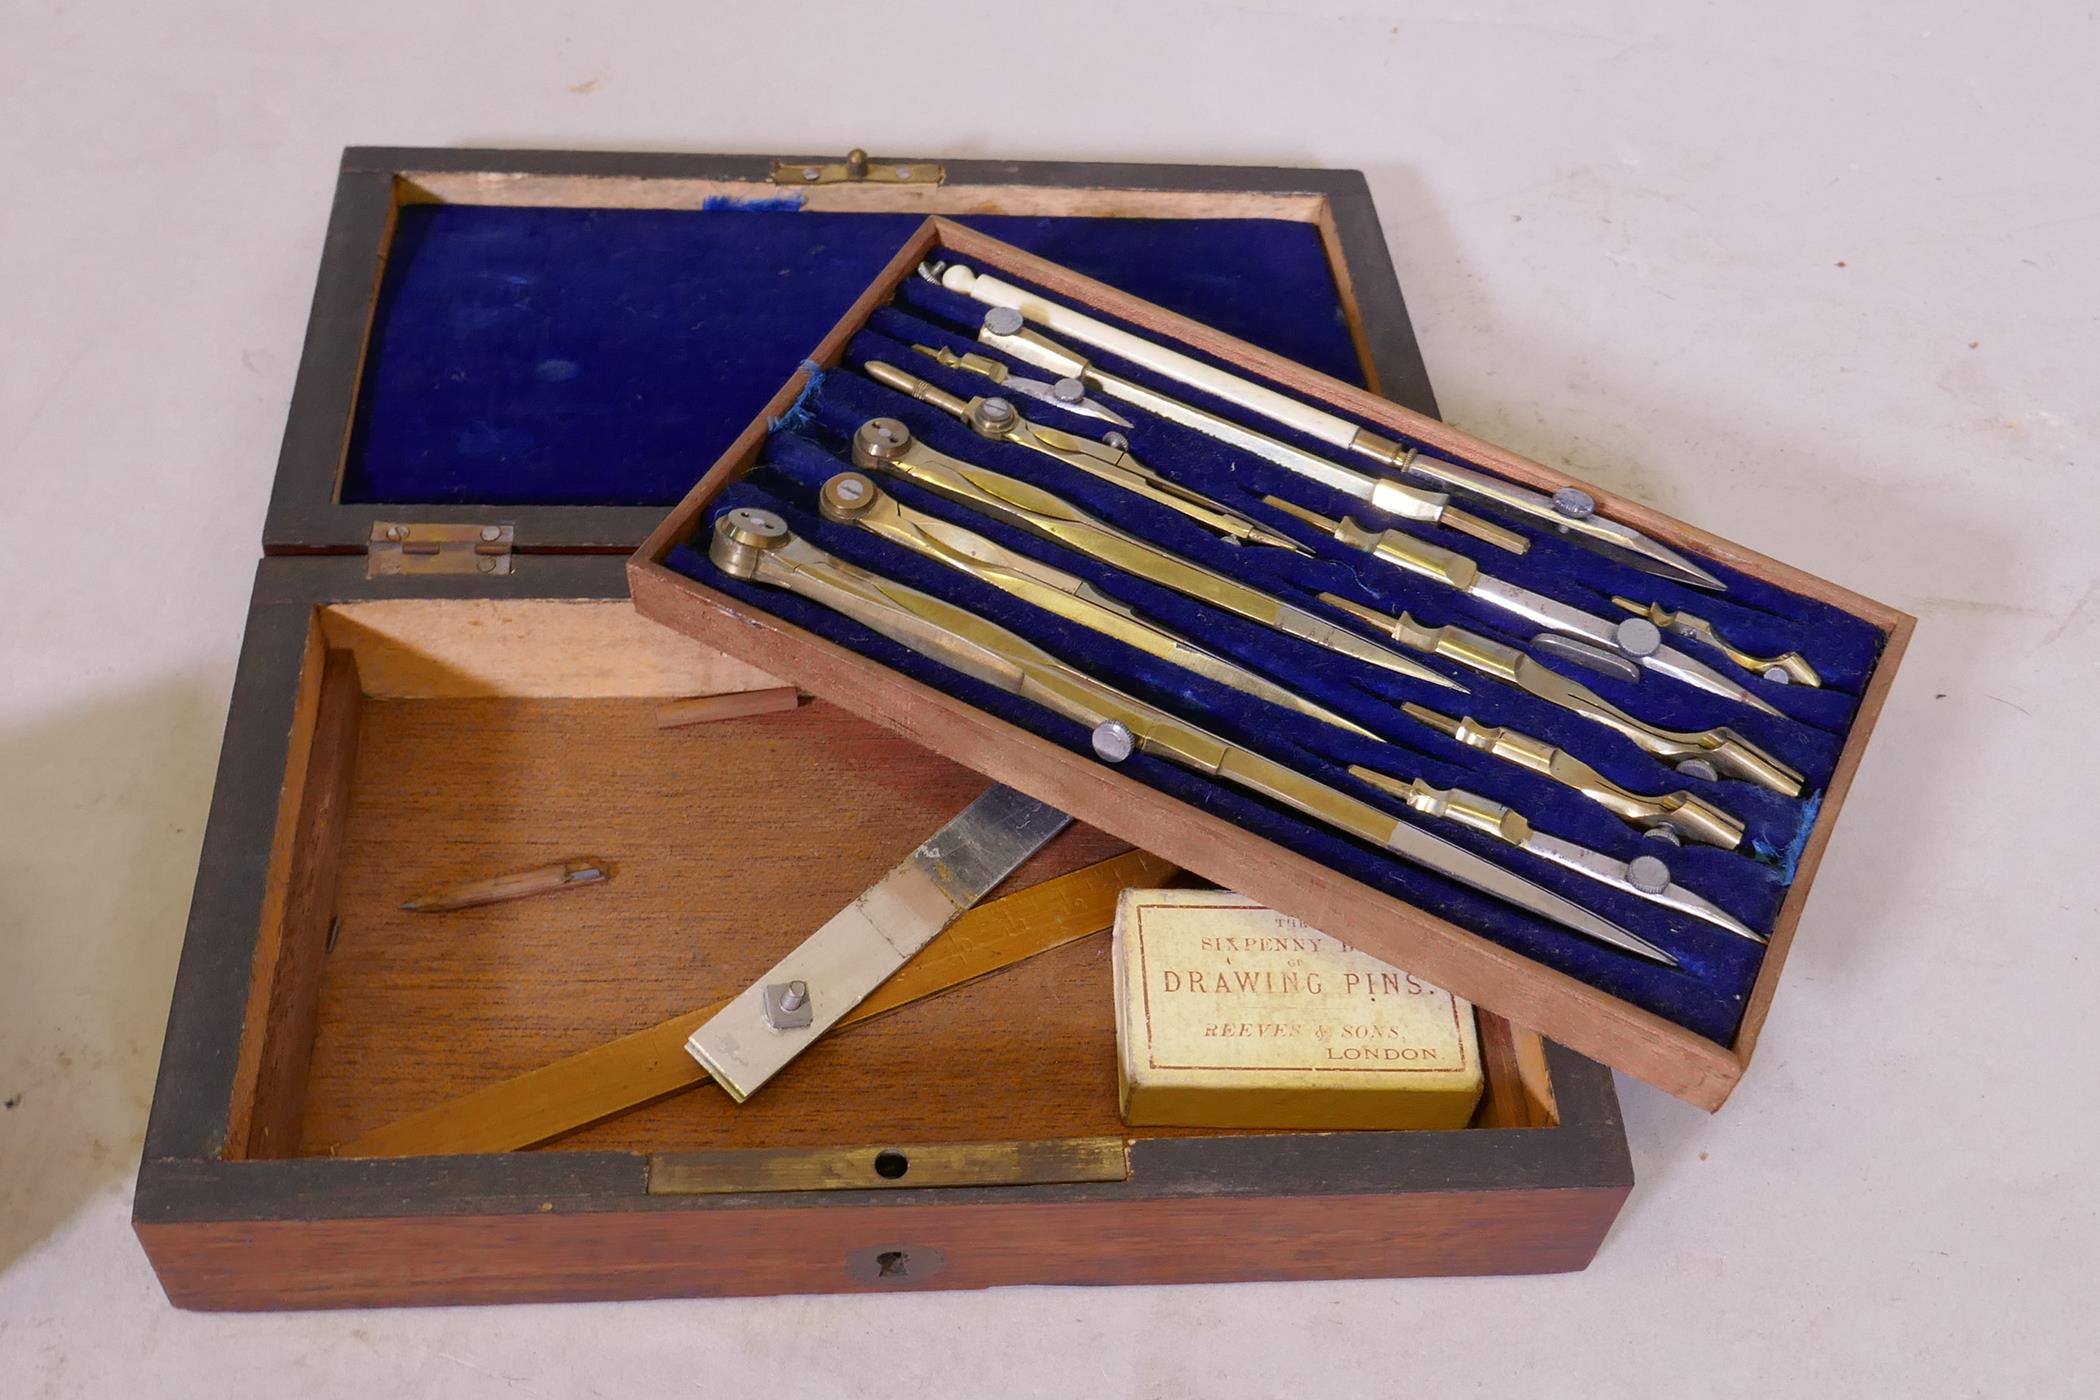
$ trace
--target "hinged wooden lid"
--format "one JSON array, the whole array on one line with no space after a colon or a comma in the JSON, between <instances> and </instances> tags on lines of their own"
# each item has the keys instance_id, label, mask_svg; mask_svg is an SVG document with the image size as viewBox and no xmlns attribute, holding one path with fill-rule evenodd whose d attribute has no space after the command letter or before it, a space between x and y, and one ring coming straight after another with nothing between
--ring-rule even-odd
<instances>
[{"instance_id":1,"label":"hinged wooden lid","mask_svg":"<svg viewBox=\"0 0 2100 1400\"><path fill-rule=\"evenodd\" d=\"M264 538L266 553L366 552L376 524L414 525L418 541L495 526L509 531L509 555L478 549L470 567L501 576L516 553L632 550L732 439L927 212L957 214L1078 267L1115 275L1171 307L1233 321L1229 328L1431 413L1434 404L1367 186L1359 172L1231 167L830 158L351 148L343 161ZM453 567L451 554L396 550L383 538L373 568L386 573ZM1281 230L1292 262L1281 282L1250 251L1249 228Z\"/></svg>"}]
</instances>

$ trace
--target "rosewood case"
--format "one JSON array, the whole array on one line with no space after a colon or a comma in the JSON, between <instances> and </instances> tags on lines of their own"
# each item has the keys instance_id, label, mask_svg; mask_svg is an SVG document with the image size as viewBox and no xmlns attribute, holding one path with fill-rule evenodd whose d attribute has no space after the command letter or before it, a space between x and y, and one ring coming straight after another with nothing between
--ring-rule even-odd
<instances>
[{"instance_id":1,"label":"rosewood case","mask_svg":"<svg viewBox=\"0 0 2100 1400\"><path fill-rule=\"evenodd\" d=\"M705 1087L527 1152L365 1159L330 1156L333 1143L738 990L984 788L973 768L821 698L790 712L661 731L654 711L676 697L776 685L773 674L638 617L626 599L625 557L663 517L662 506L347 500L344 485L377 336L375 307L406 211L428 206L600 210L615 241L620 217L782 197L768 158L352 149L343 163L245 636L137 1189L134 1226L172 1302L235 1309L1098 1283L1530 1272L1581 1269L1597 1250L1633 1182L1610 1072L1493 1014L1482 1017L1487 1094L1470 1127L1444 1132L1273 1134L1126 1129L1118 1121L1108 934L1104 932L826 1042L744 1107ZM948 161L937 185L828 180L800 193L809 212L1294 220L1318 231L1365 382L1427 413L1435 410L1367 189L1356 172ZM1121 1179L1054 1183L651 1194L651 1171L670 1158L704 1175L713 1154L1111 1138L1128 1143ZM613 866L605 885L451 915L418 917L397 905L422 889L589 852ZM1007 883L1011 890L1124 849L1101 828L1075 827ZM404 555L373 536L388 521L444 536L434 555ZM696 472L727 440L695 448Z\"/></svg>"}]
</instances>

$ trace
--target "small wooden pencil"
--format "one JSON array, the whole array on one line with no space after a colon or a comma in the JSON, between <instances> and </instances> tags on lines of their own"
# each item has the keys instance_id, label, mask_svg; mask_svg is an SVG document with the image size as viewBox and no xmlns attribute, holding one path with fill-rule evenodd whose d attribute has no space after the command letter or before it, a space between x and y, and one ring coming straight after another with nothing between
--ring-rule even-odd
<instances>
[{"instance_id":1,"label":"small wooden pencil","mask_svg":"<svg viewBox=\"0 0 2100 1400\"><path fill-rule=\"evenodd\" d=\"M740 718L795 709L799 703L799 692L793 685L756 690L686 698L665 703L657 709L656 721L659 728L671 728L726 719Z\"/></svg>"},{"instance_id":2,"label":"small wooden pencil","mask_svg":"<svg viewBox=\"0 0 2100 1400\"><path fill-rule=\"evenodd\" d=\"M520 899L605 881L611 874L606 864L590 856L446 886L401 904L400 909L421 913L445 912Z\"/></svg>"}]
</instances>

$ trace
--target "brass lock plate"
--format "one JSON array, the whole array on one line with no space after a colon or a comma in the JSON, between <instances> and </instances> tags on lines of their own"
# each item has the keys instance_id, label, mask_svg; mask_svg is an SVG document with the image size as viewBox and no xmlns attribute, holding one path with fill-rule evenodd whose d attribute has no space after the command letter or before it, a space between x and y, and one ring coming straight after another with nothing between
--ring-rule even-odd
<instances>
[{"instance_id":1,"label":"brass lock plate","mask_svg":"<svg viewBox=\"0 0 2100 1400\"><path fill-rule=\"evenodd\" d=\"M911 184L937 186L945 180L945 168L938 162L905 162L872 161L863 150L855 149L843 161L799 160L775 160L772 165L772 180L778 185L801 186L850 183Z\"/></svg>"}]
</instances>

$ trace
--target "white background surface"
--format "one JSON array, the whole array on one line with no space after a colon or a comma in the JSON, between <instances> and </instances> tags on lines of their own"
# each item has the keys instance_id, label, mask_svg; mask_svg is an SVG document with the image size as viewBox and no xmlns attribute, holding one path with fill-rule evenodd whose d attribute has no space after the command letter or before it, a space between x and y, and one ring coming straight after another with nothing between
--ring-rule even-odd
<instances>
[{"instance_id":1,"label":"white background surface","mask_svg":"<svg viewBox=\"0 0 2100 1400\"><path fill-rule=\"evenodd\" d=\"M2096 975L2094 691L2100 645L2096 389L2100 389L2100 28L2089 5L1594 6L1187 4L736 6L305 5L112 7L5 0L0 35L0 1013L0 1199L0 1395L57 1396L976 1394L2066 1395L2094 1393ZM266 501L340 147L350 143L534 145L1316 164L1368 171L1442 404L1453 421L1918 613L1918 639L1827 860L1752 1075L1716 1119L1621 1080L1640 1186L1592 1270L1570 1277L213 1317L170 1310L129 1233L129 1197Z\"/></svg>"}]
</instances>

